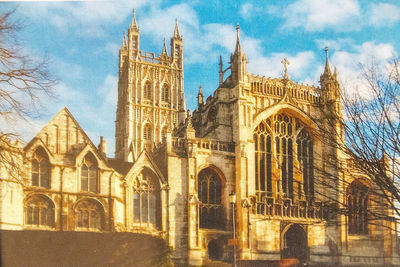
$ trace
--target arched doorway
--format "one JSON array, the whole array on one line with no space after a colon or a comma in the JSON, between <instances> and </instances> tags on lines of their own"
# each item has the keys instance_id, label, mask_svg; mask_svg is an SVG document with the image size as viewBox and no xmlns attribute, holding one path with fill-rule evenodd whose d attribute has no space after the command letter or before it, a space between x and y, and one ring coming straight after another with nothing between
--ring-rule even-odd
<instances>
[{"instance_id":1,"label":"arched doorway","mask_svg":"<svg viewBox=\"0 0 400 267\"><path fill-rule=\"evenodd\" d=\"M216 239L212 239L208 244L208 255L210 260L221 260L223 256L223 249L222 245L220 241Z\"/></svg>"},{"instance_id":2,"label":"arched doorway","mask_svg":"<svg viewBox=\"0 0 400 267\"><path fill-rule=\"evenodd\" d=\"M303 227L298 224L293 224L285 233L283 237L283 243L282 258L296 258L300 260L300 262L305 262L308 258L308 252L307 235Z\"/></svg>"}]
</instances>

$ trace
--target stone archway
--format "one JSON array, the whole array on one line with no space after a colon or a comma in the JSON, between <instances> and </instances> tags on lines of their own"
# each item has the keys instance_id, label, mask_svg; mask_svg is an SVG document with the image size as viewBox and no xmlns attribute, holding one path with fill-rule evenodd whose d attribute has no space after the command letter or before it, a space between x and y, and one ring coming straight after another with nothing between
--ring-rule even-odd
<instances>
[{"instance_id":1,"label":"stone archway","mask_svg":"<svg viewBox=\"0 0 400 267\"><path fill-rule=\"evenodd\" d=\"M300 260L300 262L305 262L308 258L308 250L307 235L303 227L298 224L292 224L289 228L283 235L283 241L282 258L296 258Z\"/></svg>"}]
</instances>

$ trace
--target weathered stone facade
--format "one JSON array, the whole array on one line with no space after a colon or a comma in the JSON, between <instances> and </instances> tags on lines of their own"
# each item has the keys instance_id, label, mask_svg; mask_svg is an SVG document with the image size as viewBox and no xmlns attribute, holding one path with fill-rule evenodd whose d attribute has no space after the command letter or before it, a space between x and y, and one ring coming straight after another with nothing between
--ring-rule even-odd
<instances>
[{"instance_id":1,"label":"weathered stone facade","mask_svg":"<svg viewBox=\"0 0 400 267\"><path fill-rule=\"evenodd\" d=\"M290 80L287 70L288 61L284 60L285 71L282 78L268 78L252 75L246 71L247 58L240 44L238 25L236 48L225 71L220 61L220 85L205 101L201 87L198 94L198 108L192 113L186 111L183 84L183 41L176 23L169 54L164 42L163 52L156 57L152 53L140 51L140 32L134 16L119 53L119 72L115 159L106 158L106 143L102 138L97 148L90 140L67 109L62 109L21 151L23 158L21 183L13 183L6 172L2 173L1 229L32 229L86 231L107 231L138 232L163 237L174 250L176 263L198 265L232 260L233 248L229 243L234 243L238 261L274 261L292 256L305 261L334 265L363 266L394 265L398 263L397 242L394 223L379 221L372 225L362 224L369 220L364 213L353 217L332 213L332 208L346 203L350 185L359 180L366 187L373 188L372 183L352 169L340 172L336 164L348 164L337 150L319 137L318 127L328 113L341 114L339 85L336 72L331 73L328 59L318 87L299 84ZM229 203L232 192L236 195L236 204ZM326 124L326 132L340 130L331 128ZM224 80L224 74L229 68L231 74ZM326 170L326 176L315 170ZM235 221L231 219L235 206ZM233 221L236 235L233 241Z\"/></svg>"}]
</instances>

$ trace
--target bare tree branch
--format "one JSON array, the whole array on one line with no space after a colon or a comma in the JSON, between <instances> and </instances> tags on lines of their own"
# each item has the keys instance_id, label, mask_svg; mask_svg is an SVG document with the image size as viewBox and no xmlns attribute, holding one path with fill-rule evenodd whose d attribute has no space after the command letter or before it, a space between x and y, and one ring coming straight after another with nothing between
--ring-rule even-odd
<instances>
[{"instance_id":1,"label":"bare tree branch","mask_svg":"<svg viewBox=\"0 0 400 267\"><path fill-rule=\"evenodd\" d=\"M42 59L38 59L24 51L24 49L19 43L19 33L23 26L14 20L15 10L0 14L0 120L11 125L17 120L26 120L30 117L37 114L43 97L54 97L53 88L56 82L49 71L49 62L47 58ZM0 125L0 168L7 168L15 180L19 182L21 176L17 169L16 160L20 157L16 155L21 152L20 137L17 133L11 131L4 125Z\"/></svg>"}]
</instances>

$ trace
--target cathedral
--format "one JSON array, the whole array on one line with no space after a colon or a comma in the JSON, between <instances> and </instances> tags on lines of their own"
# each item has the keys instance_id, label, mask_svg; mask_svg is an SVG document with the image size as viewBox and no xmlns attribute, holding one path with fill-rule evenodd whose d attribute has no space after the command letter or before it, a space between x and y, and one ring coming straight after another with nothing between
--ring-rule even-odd
<instances>
[{"instance_id":1,"label":"cathedral","mask_svg":"<svg viewBox=\"0 0 400 267\"><path fill-rule=\"evenodd\" d=\"M321 266L396 266L399 262L396 223L371 219L368 212L370 205L376 205L369 193L375 185L334 147L325 138L345 138L337 126L323 123L328 113L341 116L340 89L336 69L331 71L326 47L326 64L317 87L296 83L290 79L288 72L288 60L282 59L283 77L268 78L247 72L247 57L241 46L239 25L237 25L236 46L226 67L219 60L219 85L211 96L205 97L200 86L197 97L197 109L192 112L186 109L184 89L184 43L177 22L168 49L165 42L159 55L141 50L140 29L133 12L133 18L119 51L118 99L115 124L115 158L106 156L106 142L102 137L96 146L66 107L60 110L29 143L20 146L21 183L12 182L5 170L1 170L1 213L0 228L4 230L24 230L143 233L163 239L173 250L173 258L177 266L229 266L238 264L266 264L286 259L295 259L299 262ZM322 137L321 130L326 133L340 133Z\"/></svg>"}]
</instances>

